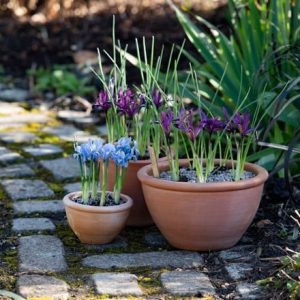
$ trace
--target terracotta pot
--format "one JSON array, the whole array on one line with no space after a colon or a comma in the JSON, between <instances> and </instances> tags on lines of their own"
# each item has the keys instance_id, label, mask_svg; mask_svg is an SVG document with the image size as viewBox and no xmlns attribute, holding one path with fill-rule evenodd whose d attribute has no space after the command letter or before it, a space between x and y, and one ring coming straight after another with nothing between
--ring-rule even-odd
<instances>
[{"instance_id":1,"label":"terracotta pot","mask_svg":"<svg viewBox=\"0 0 300 300\"><path fill-rule=\"evenodd\" d=\"M141 184L137 177L137 172L143 167L147 165L151 164L150 160L139 160L137 161L130 161L127 169L123 187L121 192L129 196L133 199L133 205L128 219L126 225L140 227L154 224L145 202L142 189ZM109 166L108 190L111 191L113 190L115 182L115 167L114 163L110 160Z\"/></svg>"},{"instance_id":2,"label":"terracotta pot","mask_svg":"<svg viewBox=\"0 0 300 300\"><path fill-rule=\"evenodd\" d=\"M245 169L256 174L253 178L235 182L201 183L173 182L152 177L152 171L150 166L143 167L138 173L138 177L142 183L143 190L146 202L149 210L155 223L168 241L173 246L181 249L203 251L223 249L231 247L236 244L245 232L251 223L255 215L259 205L262 193L264 182L268 179L268 174L266 170L256 165L247 163ZM167 163L159 163L159 170L164 171L169 169ZM180 166L187 166L188 160L180 160Z\"/></svg>"},{"instance_id":3,"label":"terracotta pot","mask_svg":"<svg viewBox=\"0 0 300 300\"><path fill-rule=\"evenodd\" d=\"M80 192L74 192L66 195L63 199L63 201L69 225L82 243L93 244L103 244L111 242L120 232L123 228L129 215L130 209L134 203L131 198L122 194L121 196L126 202L122 204L118 205L105 207L85 205L76 203L72 199L82 193Z\"/></svg>"}]
</instances>

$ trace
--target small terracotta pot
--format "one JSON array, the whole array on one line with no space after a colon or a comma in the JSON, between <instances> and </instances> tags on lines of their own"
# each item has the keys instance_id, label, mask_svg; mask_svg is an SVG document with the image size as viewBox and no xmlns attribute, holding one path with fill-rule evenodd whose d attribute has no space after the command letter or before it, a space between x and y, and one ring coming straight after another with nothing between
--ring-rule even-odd
<instances>
[{"instance_id":1,"label":"small terracotta pot","mask_svg":"<svg viewBox=\"0 0 300 300\"><path fill-rule=\"evenodd\" d=\"M129 196L133 199L133 205L128 219L126 225L139 227L151 225L153 224L153 221L146 205L144 198L142 189L141 184L137 177L137 172L143 167L152 163L150 160L139 160L137 161L131 161L129 162L124 181L122 190L121 192ZM107 190L112 191L114 187L115 181L115 165L111 160L109 163L109 174Z\"/></svg>"},{"instance_id":2,"label":"small terracotta pot","mask_svg":"<svg viewBox=\"0 0 300 300\"><path fill-rule=\"evenodd\" d=\"M129 215L133 202L131 198L126 195L121 194L121 198L127 202L119 205L104 207L79 204L73 201L73 198L82 194L81 192L74 192L66 195L63 200L68 221L71 228L82 243L93 244L103 244L111 242L120 232L123 228Z\"/></svg>"},{"instance_id":3,"label":"small terracotta pot","mask_svg":"<svg viewBox=\"0 0 300 300\"><path fill-rule=\"evenodd\" d=\"M235 182L201 183L175 182L153 178L152 173L151 166L145 166L138 173L138 177L141 181L146 203L154 221L162 233L172 246L182 249L202 251L225 249L229 248L236 244L245 232L251 223L255 215L259 205L263 189L264 182L268 179L268 174L266 170L256 165L247 163L245 169L256 174L256 176L252 178ZM168 163L159 163L159 168L161 172L169 169ZM180 166L187 166L189 161L181 159Z\"/></svg>"}]
</instances>

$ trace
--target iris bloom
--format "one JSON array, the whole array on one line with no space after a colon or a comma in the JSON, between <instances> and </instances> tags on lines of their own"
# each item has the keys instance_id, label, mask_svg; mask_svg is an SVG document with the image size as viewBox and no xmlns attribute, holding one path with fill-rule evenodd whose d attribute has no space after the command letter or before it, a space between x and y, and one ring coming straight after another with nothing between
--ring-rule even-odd
<instances>
[{"instance_id":1,"label":"iris bloom","mask_svg":"<svg viewBox=\"0 0 300 300\"><path fill-rule=\"evenodd\" d=\"M101 111L107 112L111 107L112 105L109 99L108 93L104 91L100 91L99 95L94 105L95 108Z\"/></svg>"},{"instance_id":2,"label":"iris bloom","mask_svg":"<svg viewBox=\"0 0 300 300\"><path fill-rule=\"evenodd\" d=\"M204 128L211 134L213 133L221 130L224 129L225 125L219 118L214 117L210 118L202 111L201 112L201 120L203 128Z\"/></svg>"},{"instance_id":3,"label":"iris bloom","mask_svg":"<svg viewBox=\"0 0 300 300\"><path fill-rule=\"evenodd\" d=\"M163 99L161 94L159 90L158 89L154 89L152 93L152 100L156 108L159 109L159 108L163 103Z\"/></svg>"},{"instance_id":4,"label":"iris bloom","mask_svg":"<svg viewBox=\"0 0 300 300\"><path fill-rule=\"evenodd\" d=\"M169 135L171 131L171 126L173 119L173 112L170 110L166 112L163 111L161 114L161 124L164 131L167 135Z\"/></svg>"},{"instance_id":5,"label":"iris bloom","mask_svg":"<svg viewBox=\"0 0 300 300\"><path fill-rule=\"evenodd\" d=\"M203 128L203 123L199 120L198 124L194 124L193 117L193 113L191 109L187 111L183 109L180 110L178 121L177 119L176 124L176 126L183 132L193 141L195 141L195 140L202 130Z\"/></svg>"}]
</instances>

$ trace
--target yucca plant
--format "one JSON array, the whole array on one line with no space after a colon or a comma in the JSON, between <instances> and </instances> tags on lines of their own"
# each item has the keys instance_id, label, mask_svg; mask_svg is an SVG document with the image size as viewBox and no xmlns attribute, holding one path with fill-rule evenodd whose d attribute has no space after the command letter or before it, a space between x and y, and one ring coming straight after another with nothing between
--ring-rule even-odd
<instances>
[{"instance_id":1,"label":"yucca plant","mask_svg":"<svg viewBox=\"0 0 300 300\"><path fill-rule=\"evenodd\" d=\"M193 90L194 86L190 82L191 75L189 70L178 73L178 91L184 97L188 97L198 104L201 96L201 103L208 106L213 113L219 113L220 107L224 106L232 110L243 100L250 113L253 113L258 102L264 107L268 107L270 103L274 103L274 109L270 110L262 124L264 129L268 126L267 135L258 137L272 143L285 144L292 138L297 126L300 115L299 92L299 82L297 77L300 73L300 18L300 1L273 0L265 1L248 0L250 1L228 0L228 8L231 32L228 36L206 20L198 16L193 17L201 26L196 25L187 14L183 12L169 1L176 13L178 19L186 33L187 37L199 52L199 57L184 50L181 51L189 61L198 79L198 85L196 94ZM253 160L262 157L260 162L270 170L276 161L280 161L281 150L264 149L251 157ZM131 56L127 58L144 71L150 68ZM165 82L165 73L155 77L161 84Z\"/></svg>"}]
</instances>

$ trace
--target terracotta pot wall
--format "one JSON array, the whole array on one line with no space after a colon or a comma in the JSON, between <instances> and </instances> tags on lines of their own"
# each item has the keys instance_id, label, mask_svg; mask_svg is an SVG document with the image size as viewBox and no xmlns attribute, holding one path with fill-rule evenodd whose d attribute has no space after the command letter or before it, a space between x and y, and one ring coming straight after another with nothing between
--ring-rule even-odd
<instances>
[{"instance_id":1,"label":"terracotta pot wall","mask_svg":"<svg viewBox=\"0 0 300 300\"><path fill-rule=\"evenodd\" d=\"M107 207L98 207L78 204L71 200L73 196L81 192L74 192L76 193L71 193L65 196L63 200L69 225L82 243L95 244L102 244L111 242L119 233L125 225L127 219L129 215L133 202L128 196L122 195L122 198L126 200L126 203L119 205Z\"/></svg>"},{"instance_id":2,"label":"terracotta pot wall","mask_svg":"<svg viewBox=\"0 0 300 300\"><path fill-rule=\"evenodd\" d=\"M138 174L143 183L143 189L147 205L155 223L166 238L172 245L178 248L190 250L212 250L228 248L237 243L253 220L259 205L263 188L263 184L267 177L267 173L264 169L256 167L251 169L259 176L238 183L230 182L218 184L225 189L218 188L216 183L199 184L189 183L180 183L154 179L150 176L151 170L145 166Z\"/></svg>"},{"instance_id":3,"label":"terracotta pot wall","mask_svg":"<svg viewBox=\"0 0 300 300\"><path fill-rule=\"evenodd\" d=\"M153 221L151 217L145 202L142 189L141 184L137 177L137 172L143 167L152 163L148 160L142 160L138 161L130 161L123 184L122 193L128 195L133 199L133 206L126 224L130 226L143 226L152 225ZM113 162L109 162L109 167L108 190L112 192L115 182L115 166Z\"/></svg>"}]
</instances>

